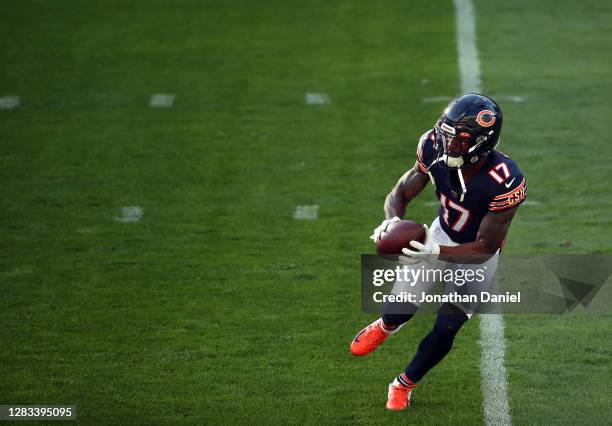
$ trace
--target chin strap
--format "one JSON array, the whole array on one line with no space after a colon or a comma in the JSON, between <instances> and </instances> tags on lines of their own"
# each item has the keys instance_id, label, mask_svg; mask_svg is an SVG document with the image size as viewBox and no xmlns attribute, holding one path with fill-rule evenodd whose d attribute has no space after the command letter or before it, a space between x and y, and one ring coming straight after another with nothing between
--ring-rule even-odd
<instances>
[{"instance_id":1,"label":"chin strap","mask_svg":"<svg viewBox=\"0 0 612 426\"><path fill-rule=\"evenodd\" d=\"M465 193L467 192L467 188L466 188L463 176L462 171L461 169L457 169L458 179L460 183L461 187L460 203L461 202L463 202Z\"/></svg>"},{"instance_id":2,"label":"chin strap","mask_svg":"<svg viewBox=\"0 0 612 426\"><path fill-rule=\"evenodd\" d=\"M463 158L459 157L460 162L458 161L456 165L459 166L455 170L456 170L459 183L461 187L460 202L463 202L465 194L467 193L467 189L465 183L461 168L460 168L464 163ZM434 182L433 176L429 171L434 164L438 162L444 163L448 166L450 161L449 160L449 156L445 154L437 157L435 161L430 164L428 168L428 172L431 178L432 182Z\"/></svg>"}]
</instances>

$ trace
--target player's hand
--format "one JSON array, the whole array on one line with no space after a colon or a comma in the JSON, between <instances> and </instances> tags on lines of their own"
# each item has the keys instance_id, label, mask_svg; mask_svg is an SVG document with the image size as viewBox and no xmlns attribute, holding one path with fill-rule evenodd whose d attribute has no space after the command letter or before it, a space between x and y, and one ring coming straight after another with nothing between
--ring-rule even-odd
<instances>
[{"instance_id":1,"label":"player's hand","mask_svg":"<svg viewBox=\"0 0 612 426\"><path fill-rule=\"evenodd\" d=\"M398 263L405 266L410 267L410 268L428 264L427 260L427 256L415 255L405 256L407 255L400 255L398 258Z\"/></svg>"},{"instance_id":2,"label":"player's hand","mask_svg":"<svg viewBox=\"0 0 612 426\"><path fill-rule=\"evenodd\" d=\"M427 225L423 225L426 235L425 239L424 244L417 241L411 241L409 245L416 250L412 250L407 248L403 248L402 251L403 254L410 258L418 257L424 255L436 255L436 256L440 254L440 246L435 242L431 236L431 232ZM400 262L402 262L402 257L405 257L400 255Z\"/></svg>"},{"instance_id":3,"label":"player's hand","mask_svg":"<svg viewBox=\"0 0 612 426\"><path fill-rule=\"evenodd\" d=\"M399 222L401 219L398 217L392 217L394 218L382 220L383 221L380 226L379 226L374 230L372 235L370 236L370 240L371 239L375 242L380 239L382 235L392 223Z\"/></svg>"}]
</instances>

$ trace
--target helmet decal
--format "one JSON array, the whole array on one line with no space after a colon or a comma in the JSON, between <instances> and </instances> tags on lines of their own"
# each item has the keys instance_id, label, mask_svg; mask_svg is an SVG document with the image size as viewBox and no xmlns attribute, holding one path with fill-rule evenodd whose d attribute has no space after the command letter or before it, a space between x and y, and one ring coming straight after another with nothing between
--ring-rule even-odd
<instances>
[{"instance_id":1,"label":"helmet decal","mask_svg":"<svg viewBox=\"0 0 612 426\"><path fill-rule=\"evenodd\" d=\"M454 128L443 122L442 122L440 127L444 130L450 133L451 134L455 135L456 133L456 132L455 128Z\"/></svg>"},{"instance_id":2,"label":"helmet decal","mask_svg":"<svg viewBox=\"0 0 612 426\"><path fill-rule=\"evenodd\" d=\"M493 125L495 123L496 119L495 114L493 111L485 109L479 112L476 118L477 123L481 126L484 127L489 127Z\"/></svg>"}]
</instances>

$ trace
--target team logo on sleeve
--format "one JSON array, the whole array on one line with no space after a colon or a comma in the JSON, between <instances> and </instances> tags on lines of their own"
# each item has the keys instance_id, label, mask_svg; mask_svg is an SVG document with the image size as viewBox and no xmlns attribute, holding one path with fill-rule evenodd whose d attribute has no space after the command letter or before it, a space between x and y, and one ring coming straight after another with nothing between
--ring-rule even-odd
<instances>
[{"instance_id":1,"label":"team logo on sleeve","mask_svg":"<svg viewBox=\"0 0 612 426\"><path fill-rule=\"evenodd\" d=\"M481 126L484 127L489 127L493 125L495 123L496 119L495 114L493 111L485 109L479 112L476 118L477 123Z\"/></svg>"}]
</instances>

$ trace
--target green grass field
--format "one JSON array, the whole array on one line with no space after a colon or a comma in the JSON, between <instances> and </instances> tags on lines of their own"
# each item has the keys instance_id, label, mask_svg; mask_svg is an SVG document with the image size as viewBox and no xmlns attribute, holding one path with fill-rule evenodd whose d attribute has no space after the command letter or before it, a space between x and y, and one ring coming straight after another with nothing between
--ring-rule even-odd
<instances>
[{"instance_id":1,"label":"green grass field","mask_svg":"<svg viewBox=\"0 0 612 426\"><path fill-rule=\"evenodd\" d=\"M359 254L374 251L368 236L381 219L383 198L399 176L414 163L416 140L440 114L446 102L422 102L423 97L456 95L459 89L454 10L451 1L151 1L0 1L0 96L20 96L20 108L0 111L1 238L0 243L0 404L76 404L78 420L89 423L326 424L478 424L483 423L478 318L462 330L450 355L421 382L409 412L391 413L384 409L388 382L403 368L433 321L431 316L417 317L385 346L365 359L353 359L347 348L355 333L374 318L359 311ZM611 146L608 141L612 85L612 3L593 0L488 2L476 0L478 44L485 93L498 97L523 96L526 102L500 101L505 114L502 150L518 161L529 180L529 199L540 203L522 207L511 228L507 253L610 253ZM612 316L516 316L506 317L507 367L513 423L612 424ZM408 212L413 220L429 223L436 215L433 191L428 188ZM297 205L320 204L318 221L298 221L291 217ZM149 108L149 97L156 92L176 94L173 108ZM115 221L122 206L140 206L145 213L139 222ZM328 105L305 105L305 92L329 93Z\"/></svg>"}]
</instances>

